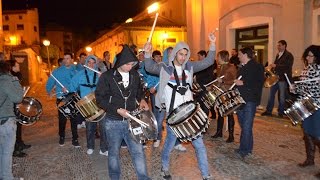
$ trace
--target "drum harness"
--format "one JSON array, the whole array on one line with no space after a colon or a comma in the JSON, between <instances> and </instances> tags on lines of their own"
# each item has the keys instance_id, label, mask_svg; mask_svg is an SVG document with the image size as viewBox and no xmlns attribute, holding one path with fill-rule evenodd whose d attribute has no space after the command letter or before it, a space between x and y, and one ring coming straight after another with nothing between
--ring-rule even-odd
<instances>
[{"instance_id":1,"label":"drum harness","mask_svg":"<svg viewBox=\"0 0 320 180\"><path fill-rule=\"evenodd\" d=\"M80 86L82 86L89 87L91 90L91 92L93 88L97 86L96 85L95 83L97 78L97 74L95 71L94 74L93 81L91 85L90 82L87 70L85 68L85 74L87 82L87 84L80 84Z\"/></svg>"},{"instance_id":2,"label":"drum harness","mask_svg":"<svg viewBox=\"0 0 320 180\"><path fill-rule=\"evenodd\" d=\"M190 84L186 83L186 77L184 69L182 69L182 85L180 85L179 77L178 77L176 69L173 63L174 71L174 75L177 85L173 85L168 82L167 85L172 88L172 94L170 104L169 113L173 111L174 102L176 93L177 92L182 95L186 95L185 94L187 90L190 86Z\"/></svg>"}]
</instances>

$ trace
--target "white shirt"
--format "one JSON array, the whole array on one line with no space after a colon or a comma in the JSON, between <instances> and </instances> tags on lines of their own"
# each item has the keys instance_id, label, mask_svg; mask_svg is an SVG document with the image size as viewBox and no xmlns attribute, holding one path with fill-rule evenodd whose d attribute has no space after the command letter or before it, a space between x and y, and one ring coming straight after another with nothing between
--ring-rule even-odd
<instances>
[{"instance_id":1,"label":"white shirt","mask_svg":"<svg viewBox=\"0 0 320 180\"><path fill-rule=\"evenodd\" d=\"M125 88L128 87L129 83L129 72L120 72L119 70L119 74L120 73L122 77L122 81Z\"/></svg>"},{"instance_id":2,"label":"white shirt","mask_svg":"<svg viewBox=\"0 0 320 180\"><path fill-rule=\"evenodd\" d=\"M193 99L193 96L191 91L189 87L184 95L179 94L181 93L176 92L175 97L173 108L174 109L185 102L194 100ZM168 85L166 85L164 91L163 95L165 99L166 108L166 112L169 112L170 105L171 101L172 93L172 88ZM176 66L177 76L178 74L180 85L182 85L182 67L180 66ZM172 84L173 86L177 85L174 75L175 74L172 74L168 83ZM185 70L186 82L188 82L189 78L192 78L190 74L190 72Z\"/></svg>"}]
</instances>

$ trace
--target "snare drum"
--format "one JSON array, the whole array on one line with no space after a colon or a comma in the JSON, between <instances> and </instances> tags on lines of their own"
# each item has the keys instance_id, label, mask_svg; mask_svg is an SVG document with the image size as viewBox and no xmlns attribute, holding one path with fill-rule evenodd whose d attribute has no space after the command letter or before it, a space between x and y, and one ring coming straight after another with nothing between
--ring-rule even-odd
<instances>
[{"instance_id":1,"label":"snare drum","mask_svg":"<svg viewBox=\"0 0 320 180\"><path fill-rule=\"evenodd\" d=\"M182 104L176 108L170 113L168 117L167 122L169 126L180 141L185 142L194 140L201 136L201 134L205 132L209 125L208 117L207 116L198 103L195 103L194 101L190 101Z\"/></svg>"},{"instance_id":2,"label":"snare drum","mask_svg":"<svg viewBox=\"0 0 320 180\"><path fill-rule=\"evenodd\" d=\"M42 106L40 102L36 99L31 97L24 97L21 103L16 105L15 109L14 110L16 116L19 123L23 125L31 125L35 123L40 117L40 116L42 113Z\"/></svg>"},{"instance_id":3,"label":"snare drum","mask_svg":"<svg viewBox=\"0 0 320 180\"><path fill-rule=\"evenodd\" d=\"M209 109L214 106L214 104L218 96L223 93L221 89L220 89L216 86L214 85L210 85L212 86L207 87L207 91L204 97L201 98L204 103L208 109Z\"/></svg>"},{"instance_id":4,"label":"snare drum","mask_svg":"<svg viewBox=\"0 0 320 180\"><path fill-rule=\"evenodd\" d=\"M104 110L98 107L95 96L94 92L93 92L85 96L75 104L77 109L86 120L86 121L91 122L97 122L104 118L106 114Z\"/></svg>"},{"instance_id":5,"label":"snare drum","mask_svg":"<svg viewBox=\"0 0 320 180\"><path fill-rule=\"evenodd\" d=\"M245 102L241 96L239 90L237 89L232 89L234 90L229 90L219 95L216 101L217 108L221 116L226 116L230 114L235 112L242 104L245 104Z\"/></svg>"},{"instance_id":6,"label":"snare drum","mask_svg":"<svg viewBox=\"0 0 320 180\"><path fill-rule=\"evenodd\" d=\"M65 96L64 97L61 101L56 104L58 104L58 108L61 113L67 118L72 118L76 116L79 112L77 108L76 109L76 104L80 99L79 95L75 93L70 93Z\"/></svg>"},{"instance_id":7,"label":"snare drum","mask_svg":"<svg viewBox=\"0 0 320 180\"><path fill-rule=\"evenodd\" d=\"M143 143L148 140L156 140L158 135L158 127L156 119L153 113L150 111L142 110L138 109L130 113L131 115L149 125L145 127L140 124L134 120L133 120L129 118L129 130L131 133L132 138L137 142L142 143Z\"/></svg>"},{"instance_id":8,"label":"snare drum","mask_svg":"<svg viewBox=\"0 0 320 180\"><path fill-rule=\"evenodd\" d=\"M300 100L293 103L291 107L284 111L285 114L289 117L292 122L293 125L297 125L298 123L303 121L310 116L316 111L320 108L316 105L316 104L312 99L311 97L307 96Z\"/></svg>"}]
</instances>

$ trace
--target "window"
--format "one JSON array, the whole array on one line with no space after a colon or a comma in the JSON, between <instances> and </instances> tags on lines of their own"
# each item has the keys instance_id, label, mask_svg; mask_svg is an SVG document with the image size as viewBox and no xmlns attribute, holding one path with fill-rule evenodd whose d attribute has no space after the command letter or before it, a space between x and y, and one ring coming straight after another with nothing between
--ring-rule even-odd
<instances>
[{"instance_id":1,"label":"window","mask_svg":"<svg viewBox=\"0 0 320 180\"><path fill-rule=\"evenodd\" d=\"M5 18L6 22L7 21L9 20L9 16L6 15Z\"/></svg>"},{"instance_id":2,"label":"window","mask_svg":"<svg viewBox=\"0 0 320 180\"><path fill-rule=\"evenodd\" d=\"M17 30L24 30L24 25L22 24L17 24Z\"/></svg>"},{"instance_id":3,"label":"window","mask_svg":"<svg viewBox=\"0 0 320 180\"><path fill-rule=\"evenodd\" d=\"M34 26L34 32L37 32L37 26Z\"/></svg>"},{"instance_id":4,"label":"window","mask_svg":"<svg viewBox=\"0 0 320 180\"><path fill-rule=\"evenodd\" d=\"M19 15L19 19L21 20L22 19L22 15Z\"/></svg>"},{"instance_id":5,"label":"window","mask_svg":"<svg viewBox=\"0 0 320 180\"><path fill-rule=\"evenodd\" d=\"M9 31L9 25L3 25L3 31Z\"/></svg>"}]
</instances>

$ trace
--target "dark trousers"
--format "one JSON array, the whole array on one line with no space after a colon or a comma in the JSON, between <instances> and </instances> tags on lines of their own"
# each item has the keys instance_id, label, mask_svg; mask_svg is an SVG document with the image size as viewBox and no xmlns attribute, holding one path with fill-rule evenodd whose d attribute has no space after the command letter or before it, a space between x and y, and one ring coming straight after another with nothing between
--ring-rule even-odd
<instances>
[{"instance_id":1,"label":"dark trousers","mask_svg":"<svg viewBox=\"0 0 320 180\"><path fill-rule=\"evenodd\" d=\"M65 137L65 133L67 118L59 111L58 110L59 126L59 136L64 138ZM70 119L71 126L72 136L72 140L77 140L78 138L77 127L77 123L76 118L70 118L69 121ZM80 112L78 115L79 116L81 116Z\"/></svg>"}]
</instances>

